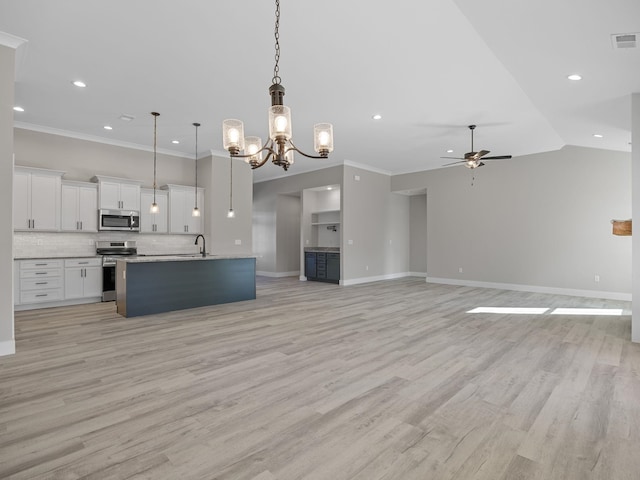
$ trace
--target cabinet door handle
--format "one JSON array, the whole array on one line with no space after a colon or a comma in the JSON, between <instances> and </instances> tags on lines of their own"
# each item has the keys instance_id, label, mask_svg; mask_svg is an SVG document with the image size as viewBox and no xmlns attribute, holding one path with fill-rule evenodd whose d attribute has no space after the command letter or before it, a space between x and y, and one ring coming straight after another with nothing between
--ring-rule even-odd
<instances>
[{"instance_id":1,"label":"cabinet door handle","mask_svg":"<svg viewBox=\"0 0 640 480\"><path fill-rule=\"evenodd\" d=\"M35 272L35 275L45 275L48 273L46 272Z\"/></svg>"},{"instance_id":2,"label":"cabinet door handle","mask_svg":"<svg viewBox=\"0 0 640 480\"><path fill-rule=\"evenodd\" d=\"M80 230L83 230L83 223L84 222L80 221Z\"/></svg>"},{"instance_id":3,"label":"cabinet door handle","mask_svg":"<svg viewBox=\"0 0 640 480\"><path fill-rule=\"evenodd\" d=\"M47 263L36 263L35 266L46 266L49 264Z\"/></svg>"},{"instance_id":4,"label":"cabinet door handle","mask_svg":"<svg viewBox=\"0 0 640 480\"><path fill-rule=\"evenodd\" d=\"M90 263L87 261L85 262L79 262L79 265L86 265Z\"/></svg>"},{"instance_id":5,"label":"cabinet door handle","mask_svg":"<svg viewBox=\"0 0 640 480\"><path fill-rule=\"evenodd\" d=\"M47 294L37 294L34 296L39 297L45 297L49 295Z\"/></svg>"},{"instance_id":6,"label":"cabinet door handle","mask_svg":"<svg viewBox=\"0 0 640 480\"><path fill-rule=\"evenodd\" d=\"M46 285L49 283L47 282L37 282L34 284L39 285Z\"/></svg>"}]
</instances>

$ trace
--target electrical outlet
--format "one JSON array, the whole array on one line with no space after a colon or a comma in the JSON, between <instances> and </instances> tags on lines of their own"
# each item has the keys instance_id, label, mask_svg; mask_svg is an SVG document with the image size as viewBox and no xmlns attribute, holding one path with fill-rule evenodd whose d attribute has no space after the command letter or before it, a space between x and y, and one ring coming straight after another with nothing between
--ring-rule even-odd
<instances>
[{"instance_id":1,"label":"electrical outlet","mask_svg":"<svg viewBox=\"0 0 640 480\"><path fill-rule=\"evenodd\" d=\"M459 273L463 273L463 268L461 267L459 267L458 271Z\"/></svg>"},{"instance_id":2,"label":"electrical outlet","mask_svg":"<svg viewBox=\"0 0 640 480\"><path fill-rule=\"evenodd\" d=\"M235 245L241 245L242 243L241 239L236 239L235 241Z\"/></svg>"},{"instance_id":3,"label":"electrical outlet","mask_svg":"<svg viewBox=\"0 0 640 480\"><path fill-rule=\"evenodd\" d=\"M360 181L360 176L358 175L354 175L354 180L356 181Z\"/></svg>"},{"instance_id":4,"label":"electrical outlet","mask_svg":"<svg viewBox=\"0 0 640 480\"><path fill-rule=\"evenodd\" d=\"M353 240L351 239L348 240L348 245L353 245Z\"/></svg>"},{"instance_id":5,"label":"electrical outlet","mask_svg":"<svg viewBox=\"0 0 640 480\"><path fill-rule=\"evenodd\" d=\"M367 264L365 267L366 272L367 271L369 270L369 266Z\"/></svg>"},{"instance_id":6,"label":"electrical outlet","mask_svg":"<svg viewBox=\"0 0 640 480\"><path fill-rule=\"evenodd\" d=\"M307 239L305 242L306 246L307 245L309 244L309 240Z\"/></svg>"},{"instance_id":7,"label":"electrical outlet","mask_svg":"<svg viewBox=\"0 0 640 480\"><path fill-rule=\"evenodd\" d=\"M600 277L597 273L594 277L594 282L596 283L600 282Z\"/></svg>"}]
</instances>

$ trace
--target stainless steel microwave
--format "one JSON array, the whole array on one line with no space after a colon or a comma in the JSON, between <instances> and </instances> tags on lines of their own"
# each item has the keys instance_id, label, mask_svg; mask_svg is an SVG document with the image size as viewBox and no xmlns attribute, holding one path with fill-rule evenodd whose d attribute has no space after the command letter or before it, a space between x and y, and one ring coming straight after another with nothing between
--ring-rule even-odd
<instances>
[{"instance_id":1,"label":"stainless steel microwave","mask_svg":"<svg viewBox=\"0 0 640 480\"><path fill-rule=\"evenodd\" d=\"M98 211L98 229L101 231L119 231L138 232L140 229L140 212L131 210L108 210L102 209Z\"/></svg>"}]
</instances>

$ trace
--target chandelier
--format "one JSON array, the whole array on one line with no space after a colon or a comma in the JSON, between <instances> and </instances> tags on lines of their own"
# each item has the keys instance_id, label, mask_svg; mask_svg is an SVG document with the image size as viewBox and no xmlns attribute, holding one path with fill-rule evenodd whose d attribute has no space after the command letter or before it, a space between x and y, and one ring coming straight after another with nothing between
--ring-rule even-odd
<instances>
[{"instance_id":1,"label":"chandelier","mask_svg":"<svg viewBox=\"0 0 640 480\"><path fill-rule=\"evenodd\" d=\"M275 21L275 62L272 83L268 91L271 97L271 106L269 110L269 138L263 145L260 137L244 137L244 128L242 120L228 119L223 121L223 145L232 157L244 158L247 163L254 169L261 167L270 159L276 165L280 166L286 171L294 162L293 152L297 152L306 157L316 159L327 158L329 153L333 151L333 126L327 122L314 125L314 149L318 156L308 155L297 148L292 140L291 109L283 104L285 90L281 83L279 72L280 47L279 38L280 2L276 0ZM263 160L263 152L267 154Z\"/></svg>"}]
</instances>

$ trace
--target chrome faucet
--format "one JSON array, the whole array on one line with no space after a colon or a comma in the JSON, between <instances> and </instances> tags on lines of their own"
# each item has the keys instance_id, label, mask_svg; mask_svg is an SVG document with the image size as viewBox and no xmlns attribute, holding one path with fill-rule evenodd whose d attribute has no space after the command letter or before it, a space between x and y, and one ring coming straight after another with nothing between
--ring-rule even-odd
<instances>
[{"instance_id":1,"label":"chrome faucet","mask_svg":"<svg viewBox=\"0 0 640 480\"><path fill-rule=\"evenodd\" d=\"M202 248L200 251L200 252L202 255L202 257L206 257L206 243L205 238L202 234L198 234L195 240L195 245L198 245L198 242L199 238L202 238L203 242Z\"/></svg>"}]
</instances>

